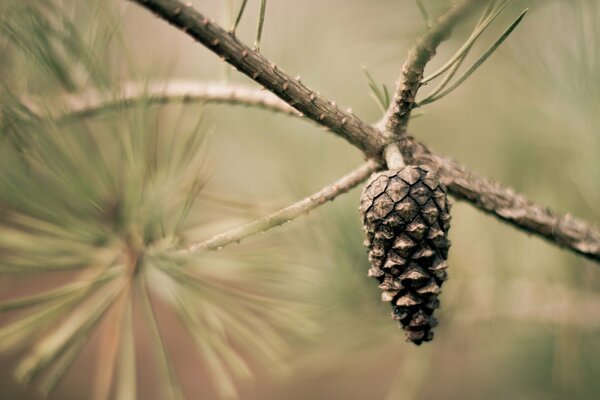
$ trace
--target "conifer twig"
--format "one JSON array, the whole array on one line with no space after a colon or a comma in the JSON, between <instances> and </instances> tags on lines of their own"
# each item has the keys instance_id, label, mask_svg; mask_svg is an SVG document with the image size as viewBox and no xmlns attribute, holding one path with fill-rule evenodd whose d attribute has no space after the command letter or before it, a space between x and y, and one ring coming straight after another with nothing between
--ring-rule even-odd
<instances>
[{"instance_id":1,"label":"conifer twig","mask_svg":"<svg viewBox=\"0 0 600 400\"><path fill-rule=\"evenodd\" d=\"M121 93L117 96L95 92L75 94L65 100L69 111L57 117L60 121L64 121L94 116L122 108L132 107L142 102L153 104L184 103L201 102L244 106L264 109L273 112L300 117L301 113L278 98L270 92L252 88L247 86L214 82L184 81L176 81L142 83L134 82L126 82L121 87Z\"/></svg>"},{"instance_id":2,"label":"conifer twig","mask_svg":"<svg viewBox=\"0 0 600 400\"><path fill-rule=\"evenodd\" d=\"M420 38L410 50L407 59L402 68L402 72L397 84L395 94L384 119L386 130L397 136L405 134L411 111L415 105L415 99L421 84L425 67L433 57L439 44L448 38L453 27L469 13L480 2L477 0L464 0L453 6L434 23L428 31Z\"/></svg>"},{"instance_id":3,"label":"conifer twig","mask_svg":"<svg viewBox=\"0 0 600 400\"><path fill-rule=\"evenodd\" d=\"M240 7L234 22L230 31L231 34L234 35L243 15L247 2L247 0L242 0Z\"/></svg>"},{"instance_id":4,"label":"conifer twig","mask_svg":"<svg viewBox=\"0 0 600 400\"><path fill-rule=\"evenodd\" d=\"M349 112L343 111L331 101L306 87L297 79L282 71L274 64L242 43L206 17L178 0L130 0L138 3L191 36L239 70L250 77L310 119L329 129L362 151L365 155L383 163L383 152L388 140L381 130L364 122ZM442 179L452 195L526 232L540 236L559 246L600 263L600 230L592 224L581 219L556 213L545 206L531 201L509 189L475 174L451 160L431 152L427 147L407 135L396 139L406 163L429 163L438 168ZM411 59L417 60L419 65L424 65L433 55L436 45L446 38L451 27L479 1L465 0L438 19L438 23L428 31L411 52ZM400 102L393 101L383 125L401 126ZM413 107L415 97L407 97ZM415 53L422 48L426 50L420 55ZM406 63L412 68L415 64L410 60ZM388 121L393 114L396 122ZM415 74L411 73L409 77L415 80ZM526 208L519 209L519 204ZM412 89L418 89L418 84Z\"/></svg>"},{"instance_id":5,"label":"conifer twig","mask_svg":"<svg viewBox=\"0 0 600 400\"><path fill-rule=\"evenodd\" d=\"M266 0L260 0L260 7L257 25L257 31L254 46L254 50L258 52L260 49L260 45L264 23L265 18L266 6Z\"/></svg>"},{"instance_id":6,"label":"conifer twig","mask_svg":"<svg viewBox=\"0 0 600 400\"><path fill-rule=\"evenodd\" d=\"M296 218L350 190L367 179L380 166L376 162L370 161L336 181L331 185L327 186L314 194L304 199L263 218L225 232L205 241L188 246L185 251L189 253L201 250L212 250L219 249L227 245L235 242L239 242L243 239L258 233L263 232L286 223Z\"/></svg>"}]
</instances>

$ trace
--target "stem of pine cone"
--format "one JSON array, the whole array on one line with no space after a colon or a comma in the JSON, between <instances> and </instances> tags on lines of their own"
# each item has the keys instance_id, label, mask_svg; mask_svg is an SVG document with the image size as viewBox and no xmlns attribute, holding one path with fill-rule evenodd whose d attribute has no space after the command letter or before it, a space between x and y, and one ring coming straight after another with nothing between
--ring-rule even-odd
<instances>
[{"instance_id":1,"label":"stem of pine cone","mask_svg":"<svg viewBox=\"0 0 600 400\"><path fill-rule=\"evenodd\" d=\"M402 168L406 165L404 161L402 154L399 148L395 143L391 143L386 147L384 151L384 155L386 162L387 168L393 170L398 170Z\"/></svg>"}]
</instances>

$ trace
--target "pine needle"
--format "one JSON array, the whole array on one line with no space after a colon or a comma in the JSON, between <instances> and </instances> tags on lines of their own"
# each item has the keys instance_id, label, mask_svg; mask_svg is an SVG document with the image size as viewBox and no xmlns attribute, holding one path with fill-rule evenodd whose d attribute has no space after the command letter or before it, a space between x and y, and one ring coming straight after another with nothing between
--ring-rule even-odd
<instances>
[{"instance_id":1,"label":"pine needle","mask_svg":"<svg viewBox=\"0 0 600 400\"><path fill-rule=\"evenodd\" d=\"M17 310L38 305L71 296L80 292L92 289L98 285L103 283L107 280L112 279L114 276L108 274L91 281L80 281L52 290L36 295L29 296L13 300L0 303L0 313L4 312Z\"/></svg>"},{"instance_id":2,"label":"pine needle","mask_svg":"<svg viewBox=\"0 0 600 400\"><path fill-rule=\"evenodd\" d=\"M468 78L483 64L508 37L521 21L529 9L525 9L519 16L507 29L496 41L493 45L489 47L471 67L452 85L441 93L433 97L429 97L418 103L418 106L420 106L434 102L444 97L450 93L463 83Z\"/></svg>"},{"instance_id":3,"label":"pine needle","mask_svg":"<svg viewBox=\"0 0 600 400\"><path fill-rule=\"evenodd\" d=\"M246 6L247 2L247 0L242 0L238 13L232 26L230 30L230 33L235 36L236 32L236 30L240 22Z\"/></svg>"},{"instance_id":4,"label":"pine needle","mask_svg":"<svg viewBox=\"0 0 600 400\"><path fill-rule=\"evenodd\" d=\"M89 333L102 318L109 307L124 287L124 281L116 282L108 289L96 293L73 311L57 326L43 338L36 343L34 347L16 368L15 375L18 381L28 382L41 371L54 362L75 343L82 339L89 339Z\"/></svg>"},{"instance_id":5,"label":"pine needle","mask_svg":"<svg viewBox=\"0 0 600 400\"><path fill-rule=\"evenodd\" d=\"M260 44L265 17L266 7L266 0L260 0L260 8L259 13L257 30L254 48L255 51L260 51Z\"/></svg>"},{"instance_id":6,"label":"pine needle","mask_svg":"<svg viewBox=\"0 0 600 400\"><path fill-rule=\"evenodd\" d=\"M54 363L50 365L44 377L42 377L39 386L39 390L44 396L48 396L49 394L56 386L60 382L83 349L83 348L87 342L86 338L81 337L64 352L59 357Z\"/></svg>"},{"instance_id":7,"label":"pine needle","mask_svg":"<svg viewBox=\"0 0 600 400\"><path fill-rule=\"evenodd\" d=\"M415 0L418 8L422 16L427 28L431 28L431 23L430 18L426 9L422 1L423 0Z\"/></svg>"},{"instance_id":8,"label":"pine needle","mask_svg":"<svg viewBox=\"0 0 600 400\"><path fill-rule=\"evenodd\" d=\"M156 356L159 366L161 372L166 385L165 396L170 399L177 400L184 400L185 398L181 385L177 376L170 356L160 330L150 298L145 275L141 275L138 279L138 286L141 303L147 322L150 327L151 333L156 346Z\"/></svg>"},{"instance_id":9,"label":"pine needle","mask_svg":"<svg viewBox=\"0 0 600 400\"><path fill-rule=\"evenodd\" d=\"M115 377L119 349L122 341L121 337L123 330L122 328L126 309L129 301L129 295L131 284L129 280L124 290L114 302L108 311L104 321L104 325L101 329L101 335L96 362L96 370L92 394L92 399L103 400L109 398Z\"/></svg>"},{"instance_id":10,"label":"pine needle","mask_svg":"<svg viewBox=\"0 0 600 400\"><path fill-rule=\"evenodd\" d=\"M115 400L128 400L136 398L137 386L135 347L135 341L133 327L132 304L131 297L127 303L122 330L122 339L118 363L118 378L116 382L115 395Z\"/></svg>"},{"instance_id":11,"label":"pine needle","mask_svg":"<svg viewBox=\"0 0 600 400\"><path fill-rule=\"evenodd\" d=\"M234 384L232 376L223 363L222 359L215 349L214 342L210 336L211 334L209 329L204 329L196 317L194 312L190 307L190 300L182 298L179 294L171 292L175 300L174 307L182 322L192 337L201 355L208 365L208 371L212 376L221 397L228 399L237 399L239 396Z\"/></svg>"},{"instance_id":12,"label":"pine needle","mask_svg":"<svg viewBox=\"0 0 600 400\"><path fill-rule=\"evenodd\" d=\"M479 21L476 25L475 28L467 40L451 58L441 67L430 75L426 77L422 80L422 84L426 84L444 73L454 66L457 62L461 62L481 35L504 9L508 5L511 0L505 0L492 14L492 8L495 2L491 2L483 13Z\"/></svg>"},{"instance_id":13,"label":"pine needle","mask_svg":"<svg viewBox=\"0 0 600 400\"><path fill-rule=\"evenodd\" d=\"M382 84L380 88L373 78L371 74L368 72L367 68L363 66L362 69L366 77L369 87L371 91L371 96L375 101L379 107L382 112L386 112L389 106L390 102L390 97L389 92L386 86Z\"/></svg>"}]
</instances>

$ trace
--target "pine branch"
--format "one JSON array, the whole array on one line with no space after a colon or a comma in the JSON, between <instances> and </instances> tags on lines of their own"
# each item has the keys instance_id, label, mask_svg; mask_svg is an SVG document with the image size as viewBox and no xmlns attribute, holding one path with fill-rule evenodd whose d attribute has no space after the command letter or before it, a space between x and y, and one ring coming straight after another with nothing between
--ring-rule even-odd
<instances>
[{"instance_id":1,"label":"pine branch","mask_svg":"<svg viewBox=\"0 0 600 400\"><path fill-rule=\"evenodd\" d=\"M407 135L400 143L405 160L410 164L424 164L431 165L438 169L443 182L454 197L459 200L467 201L479 209L525 232L545 238L553 244L584 256L589 259L600 262L600 229L592 224L569 214L561 214L534 202L510 188L504 187L493 181L478 176L449 158L432 153L424 145Z\"/></svg>"},{"instance_id":2,"label":"pine branch","mask_svg":"<svg viewBox=\"0 0 600 400\"><path fill-rule=\"evenodd\" d=\"M327 186L309 197L295 203L268 216L218 235L206 241L194 244L188 247L185 251L190 253L201 250L212 250L219 249L227 245L235 242L239 242L243 239L256 234L282 225L293 220L298 217L323 204L334 199L340 195L347 192L364 181L381 166L375 162L370 161L336 181L331 185Z\"/></svg>"},{"instance_id":3,"label":"pine branch","mask_svg":"<svg viewBox=\"0 0 600 400\"><path fill-rule=\"evenodd\" d=\"M454 26L468 14L481 1L475 0L464 0L450 8L446 13L439 17L433 25L415 44L409 51L407 60L403 66L401 76L397 83L395 94L384 119L384 124L387 131L394 135L399 136L405 134L410 116L410 112L415 106L416 95L421 86L425 67L435 54L439 44L448 38Z\"/></svg>"},{"instance_id":4,"label":"pine branch","mask_svg":"<svg viewBox=\"0 0 600 400\"><path fill-rule=\"evenodd\" d=\"M312 120L330 129L364 152L367 157L374 157L383 164L383 152L386 142L382 131L341 110L329 101L290 77L261 55L256 53L199 13L177 0L132 0L155 12L159 17L169 22L196 39L239 70L249 76ZM588 222L569 216L559 214L531 201L509 189L474 174L451 160L431 152L422 144L407 136L402 136L398 144L407 163L427 163L439 168L443 180L451 194L460 200L468 201L476 207L524 231L547 239L552 243L600 263L600 230ZM439 19L437 24L420 40L415 48L424 48L427 43L440 43L447 35L450 29L477 1L467 0ZM427 62L433 55L433 48L429 45L425 49ZM400 115L392 110L391 115Z\"/></svg>"},{"instance_id":5,"label":"pine branch","mask_svg":"<svg viewBox=\"0 0 600 400\"><path fill-rule=\"evenodd\" d=\"M283 71L272 62L259 53L244 44L221 27L192 8L177 0L131 0L147 8L155 13L161 18L187 33L241 72L250 77L283 100L308 118L321 124L363 151L368 157L379 156L384 140L377 130L351 113L343 110L334 103L304 85L299 78L295 78Z\"/></svg>"},{"instance_id":6,"label":"pine branch","mask_svg":"<svg viewBox=\"0 0 600 400\"><path fill-rule=\"evenodd\" d=\"M130 107L142 102L154 104L203 102L210 103L218 103L259 108L282 114L300 117L303 115L275 96L270 92L239 85L210 82L184 81L170 81L166 82L152 82L147 84L128 82L122 85L120 94L116 97L111 94L105 94L94 92L73 95L65 100L69 111L57 118L63 121L89 117L123 108Z\"/></svg>"}]
</instances>

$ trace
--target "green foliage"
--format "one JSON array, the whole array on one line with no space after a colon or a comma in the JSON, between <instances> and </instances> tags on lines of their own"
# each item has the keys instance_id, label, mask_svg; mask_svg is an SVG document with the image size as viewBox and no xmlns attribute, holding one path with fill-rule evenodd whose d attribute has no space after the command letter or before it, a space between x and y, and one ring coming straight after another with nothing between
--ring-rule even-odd
<instances>
[{"instance_id":1,"label":"green foliage","mask_svg":"<svg viewBox=\"0 0 600 400\"><path fill-rule=\"evenodd\" d=\"M390 104L390 97L389 92L385 84L381 84L381 89L375 81L371 74L368 72L367 68L363 66L362 68L368 83L370 90L371 97L375 100L377 104L383 113L387 110Z\"/></svg>"},{"instance_id":2,"label":"green foliage","mask_svg":"<svg viewBox=\"0 0 600 400\"><path fill-rule=\"evenodd\" d=\"M15 377L24 384L36 380L40 391L46 394L53 389L111 313L121 310L123 330L117 337L120 354L114 361L120 365L114 391L124 399L136 392L135 334L131 316L141 308L154 339L157 361L168 382L165 386L166 398L184 398L153 301L165 302L180 319L198 350L198 360L205 363L221 396L229 398L238 396L234 379L251 377L249 361L271 368L280 364L288 347L280 334L294 325L297 336L310 327L299 303L285 292L290 279L302 276L302 268L282 274L275 254L265 258L249 251L186 255L180 249L188 242L199 240L214 231L214 216L221 213L224 220L240 206L215 201L215 194L205 189L214 167L209 151L212 132L196 107L182 106L173 109L174 123L163 110L151 109L147 101L91 119L54 120L50 116L69 111L60 94L84 87L108 92L119 98L118 86L107 87L110 68L83 44L87 39L60 8L40 2L13 2L3 12L0 35L9 41L11 51L19 56L2 81L2 145L0 149L0 250L0 273L8 280L24 276L51 276L63 270L68 276L67 283L0 302L0 313L16 313L16 319L0 328L0 351L29 348L15 369ZM17 96L23 87L41 87L34 95ZM21 65L34 65L38 72L22 75ZM249 288L247 281L257 281Z\"/></svg>"},{"instance_id":3,"label":"green foliage","mask_svg":"<svg viewBox=\"0 0 600 400\"><path fill-rule=\"evenodd\" d=\"M447 63L429 76L424 78L422 82L427 83L446 72L446 75L438 86L425 98L416 105L421 106L437 101L449 94L470 77L495 51L509 36L527 13L528 9L522 12L499 37L450 87L446 88L450 81L454 76L476 41L510 2L510 0L504 0L498 7L494 9L495 1L490 1L482 15L474 30L468 39Z\"/></svg>"}]
</instances>

